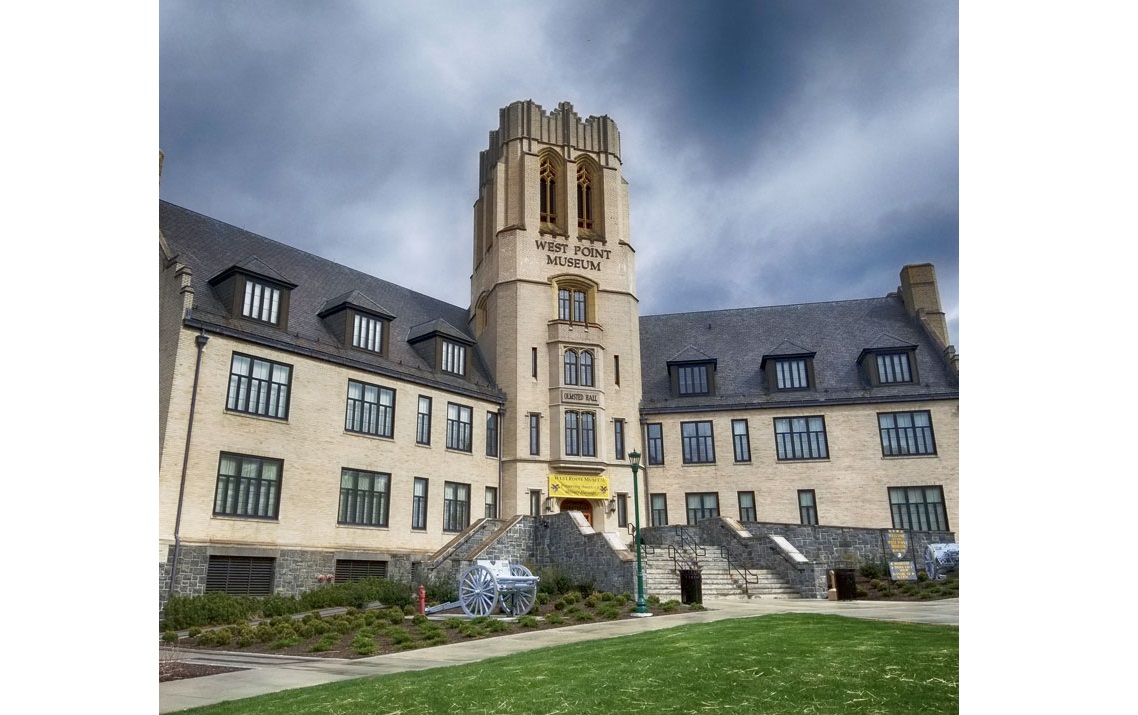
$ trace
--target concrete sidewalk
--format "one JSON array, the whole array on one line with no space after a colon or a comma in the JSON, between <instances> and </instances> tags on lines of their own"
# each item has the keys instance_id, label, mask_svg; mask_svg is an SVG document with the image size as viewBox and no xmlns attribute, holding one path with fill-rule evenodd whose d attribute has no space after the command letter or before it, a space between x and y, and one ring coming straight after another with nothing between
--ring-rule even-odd
<instances>
[{"instance_id":1,"label":"concrete sidewalk","mask_svg":"<svg viewBox=\"0 0 1138 715\"><path fill-rule=\"evenodd\" d=\"M359 659L343 659L235 653L202 653L194 650L185 660L189 662L234 666L249 669L223 674L166 682L159 685L159 712L164 713L291 689L356 678L458 665L563 644L615 637L691 624L777 613L822 613L869 619L959 626L959 599L918 602L892 602L755 599L750 601L722 599L706 601L707 610L674 615L594 623L516 634Z\"/></svg>"}]
</instances>

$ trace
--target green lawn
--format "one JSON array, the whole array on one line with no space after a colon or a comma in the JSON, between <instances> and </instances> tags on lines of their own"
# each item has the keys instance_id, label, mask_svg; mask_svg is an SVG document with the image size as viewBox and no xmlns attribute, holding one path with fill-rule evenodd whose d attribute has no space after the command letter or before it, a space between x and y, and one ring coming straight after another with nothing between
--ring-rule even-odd
<instances>
[{"instance_id":1,"label":"green lawn","mask_svg":"<svg viewBox=\"0 0 1138 715\"><path fill-rule=\"evenodd\" d=\"M228 713L372 715L459 713L707 713L956 713L959 705L958 627L879 622L825 615L784 614L684 626L638 635L551 648L468 665L341 682L196 709L192 713Z\"/></svg>"}]
</instances>

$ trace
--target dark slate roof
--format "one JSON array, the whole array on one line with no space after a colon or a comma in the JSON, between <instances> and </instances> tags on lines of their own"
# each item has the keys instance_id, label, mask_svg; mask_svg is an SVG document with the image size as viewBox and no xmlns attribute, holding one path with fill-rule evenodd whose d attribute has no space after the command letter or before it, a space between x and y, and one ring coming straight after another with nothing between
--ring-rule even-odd
<instances>
[{"instance_id":1,"label":"dark slate roof","mask_svg":"<svg viewBox=\"0 0 1138 715\"><path fill-rule=\"evenodd\" d=\"M894 293L882 298L647 316L640 317L643 406L644 412L747 407L810 405L958 397L958 384L938 348L915 319L907 314L900 296ZM917 344L916 356L919 384L870 387L862 382L857 363L863 349ZM716 395L677 398L671 395L667 363L681 354L687 360L694 349L716 360ZM807 391L770 392L760 367L764 355L806 354L814 352L815 389Z\"/></svg>"},{"instance_id":2,"label":"dark slate roof","mask_svg":"<svg viewBox=\"0 0 1138 715\"><path fill-rule=\"evenodd\" d=\"M408 342L414 342L421 338L436 334L448 337L456 338L460 341L469 344L474 344L473 339L466 333L456 328L445 320L440 318L423 324L411 327L409 330L407 338Z\"/></svg>"},{"instance_id":3,"label":"dark slate roof","mask_svg":"<svg viewBox=\"0 0 1138 715\"><path fill-rule=\"evenodd\" d=\"M188 324L202 325L240 338L397 377L497 400L504 398L480 359L473 360L468 380L433 370L407 342L410 327L441 320L473 345L474 337L455 327L467 325L467 310L419 293L175 205L160 200L160 229L177 261L188 265L193 272L194 308ZM255 271L297 285L290 293L288 332L229 315L208 280L236 265L257 266ZM345 302L359 301L365 309L393 316L386 357L343 346L317 314Z\"/></svg>"}]
</instances>

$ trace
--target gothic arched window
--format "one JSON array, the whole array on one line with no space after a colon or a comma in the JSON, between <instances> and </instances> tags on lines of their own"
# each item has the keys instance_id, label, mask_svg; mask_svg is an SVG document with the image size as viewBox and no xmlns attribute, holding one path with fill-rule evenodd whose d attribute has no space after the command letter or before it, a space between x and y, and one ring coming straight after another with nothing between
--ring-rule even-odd
<instances>
[{"instance_id":1,"label":"gothic arched window","mask_svg":"<svg viewBox=\"0 0 1138 715\"><path fill-rule=\"evenodd\" d=\"M556 190L557 172L553 161L548 157L542 157L539 164L540 188L540 220L542 223L557 224Z\"/></svg>"},{"instance_id":2,"label":"gothic arched window","mask_svg":"<svg viewBox=\"0 0 1138 715\"><path fill-rule=\"evenodd\" d=\"M578 227L591 230L593 226L593 201L592 178L590 170L585 165L578 165L577 172L577 199Z\"/></svg>"},{"instance_id":3,"label":"gothic arched window","mask_svg":"<svg viewBox=\"0 0 1138 715\"><path fill-rule=\"evenodd\" d=\"M577 353L573 350L566 350L564 356L564 385L578 385L578 377L577 373L578 361Z\"/></svg>"},{"instance_id":4,"label":"gothic arched window","mask_svg":"<svg viewBox=\"0 0 1138 715\"><path fill-rule=\"evenodd\" d=\"M594 386L593 356L591 352L587 351L582 351L580 355L580 379L579 384L582 386Z\"/></svg>"}]
</instances>

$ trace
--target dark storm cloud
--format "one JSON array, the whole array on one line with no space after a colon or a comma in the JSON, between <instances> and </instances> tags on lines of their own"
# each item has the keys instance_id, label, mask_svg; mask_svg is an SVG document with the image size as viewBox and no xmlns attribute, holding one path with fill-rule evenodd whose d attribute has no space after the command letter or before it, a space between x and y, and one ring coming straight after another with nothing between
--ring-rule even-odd
<instances>
[{"instance_id":1,"label":"dark storm cloud","mask_svg":"<svg viewBox=\"0 0 1138 715\"><path fill-rule=\"evenodd\" d=\"M895 287L903 263L934 261L955 337L957 266L957 29L955 4L923 2L577 2L573 3L231 2L166 0L161 4L160 129L166 165L161 194L168 200L463 306L469 301L471 209L477 190L477 157L504 104L532 98L548 110L567 99L581 115L609 114L620 127L644 314L882 295Z\"/></svg>"}]
</instances>

